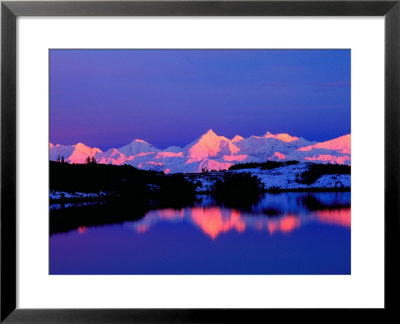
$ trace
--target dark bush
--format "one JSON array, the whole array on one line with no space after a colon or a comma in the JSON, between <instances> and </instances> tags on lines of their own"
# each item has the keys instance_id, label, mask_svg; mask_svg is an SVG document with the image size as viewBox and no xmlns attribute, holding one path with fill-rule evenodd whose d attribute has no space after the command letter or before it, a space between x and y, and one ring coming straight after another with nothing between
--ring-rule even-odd
<instances>
[{"instance_id":1,"label":"dark bush","mask_svg":"<svg viewBox=\"0 0 400 324\"><path fill-rule=\"evenodd\" d=\"M261 167L261 163L251 162L247 163L239 163L231 166L228 170L232 170L249 169L257 168Z\"/></svg>"},{"instance_id":2,"label":"dark bush","mask_svg":"<svg viewBox=\"0 0 400 324\"><path fill-rule=\"evenodd\" d=\"M300 163L297 161L287 161L283 162L279 161L267 161L265 162L259 163L255 162L243 163L236 164L230 167L229 170L233 170L248 169L260 168L263 170L268 170L289 165L294 165Z\"/></svg>"},{"instance_id":3,"label":"dark bush","mask_svg":"<svg viewBox=\"0 0 400 324\"><path fill-rule=\"evenodd\" d=\"M299 161L294 160L290 160L285 162L283 162L287 165L296 165L300 163Z\"/></svg>"},{"instance_id":4,"label":"dark bush","mask_svg":"<svg viewBox=\"0 0 400 324\"><path fill-rule=\"evenodd\" d=\"M260 181L258 177L247 173L225 173L222 179L216 181L212 188L212 193L217 202L222 203L228 207L243 209L250 209L252 205L258 202L262 193L264 192L264 184Z\"/></svg>"},{"instance_id":5,"label":"dark bush","mask_svg":"<svg viewBox=\"0 0 400 324\"><path fill-rule=\"evenodd\" d=\"M268 170L273 169L284 166L287 164L284 162L270 161L266 161L268 162L262 163L261 168L263 170Z\"/></svg>"}]
</instances>

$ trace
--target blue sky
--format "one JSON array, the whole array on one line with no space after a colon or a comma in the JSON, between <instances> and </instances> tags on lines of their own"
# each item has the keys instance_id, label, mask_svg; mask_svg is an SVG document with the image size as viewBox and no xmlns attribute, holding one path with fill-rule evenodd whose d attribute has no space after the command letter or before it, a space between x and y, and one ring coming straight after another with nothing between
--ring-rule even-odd
<instances>
[{"instance_id":1,"label":"blue sky","mask_svg":"<svg viewBox=\"0 0 400 324\"><path fill-rule=\"evenodd\" d=\"M322 141L350 133L351 77L351 50L50 50L50 142L62 144L73 144L80 142L103 149L125 145L135 138L143 139L160 148L175 145L184 146L211 128L218 134L231 137L237 134L244 136L283 132L313 140Z\"/></svg>"}]
</instances>

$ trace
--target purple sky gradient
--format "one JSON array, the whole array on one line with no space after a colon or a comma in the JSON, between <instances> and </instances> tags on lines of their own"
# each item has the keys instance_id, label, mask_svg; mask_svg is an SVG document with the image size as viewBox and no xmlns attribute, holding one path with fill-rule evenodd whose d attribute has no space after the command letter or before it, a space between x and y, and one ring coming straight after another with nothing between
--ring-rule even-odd
<instances>
[{"instance_id":1,"label":"purple sky gradient","mask_svg":"<svg viewBox=\"0 0 400 324\"><path fill-rule=\"evenodd\" d=\"M103 149L122 146L137 138L143 139L162 149L170 145L184 146L212 128L216 133L230 138L237 134L244 136L283 132L313 140L322 141L350 133L351 75L351 50L50 50L50 142L57 144L73 144L80 142Z\"/></svg>"}]
</instances>

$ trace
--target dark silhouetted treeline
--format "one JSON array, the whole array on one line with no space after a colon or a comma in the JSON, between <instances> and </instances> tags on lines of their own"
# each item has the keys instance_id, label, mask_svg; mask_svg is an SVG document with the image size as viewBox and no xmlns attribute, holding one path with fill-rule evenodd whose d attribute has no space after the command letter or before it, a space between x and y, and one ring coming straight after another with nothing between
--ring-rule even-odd
<instances>
[{"instance_id":1,"label":"dark silhouetted treeline","mask_svg":"<svg viewBox=\"0 0 400 324\"><path fill-rule=\"evenodd\" d=\"M265 161L267 162L259 163L255 162L243 163L236 164L230 167L229 170L233 170L248 169L260 168L263 170L268 170L273 169L284 166L297 164L300 162L296 161L287 161L283 162L275 161Z\"/></svg>"},{"instance_id":2,"label":"dark silhouetted treeline","mask_svg":"<svg viewBox=\"0 0 400 324\"><path fill-rule=\"evenodd\" d=\"M147 199L162 199L167 196L170 200L172 195L182 197L194 196L196 186L190 182L181 174L166 175L162 172L140 170L128 165L119 166L90 163L88 164L77 164L59 163L50 161L50 189L57 191L73 192L96 193L100 191L107 192L111 192L123 198L131 199L138 196Z\"/></svg>"},{"instance_id":3,"label":"dark silhouetted treeline","mask_svg":"<svg viewBox=\"0 0 400 324\"><path fill-rule=\"evenodd\" d=\"M119 200L111 200L111 201L90 205L66 208L62 205L60 209L51 210L50 215L50 235L60 233L67 232L84 226L88 227L95 226L100 226L109 224L122 223L126 221L133 221L142 218L148 210L148 206L144 201L138 200L132 204Z\"/></svg>"},{"instance_id":4,"label":"dark silhouetted treeline","mask_svg":"<svg viewBox=\"0 0 400 324\"><path fill-rule=\"evenodd\" d=\"M109 224L138 219L144 216L148 210L160 208L182 208L189 205L193 205L196 200L195 185L185 179L182 174L165 175L161 172L139 170L131 166L120 166L91 163L87 164L73 164L50 162L50 190L72 192L96 193L100 191L113 193L113 196L99 198L107 202L73 208L75 213L70 212L70 208L63 208L61 203L61 209L51 210L50 215L50 234L69 231L80 226L92 226Z\"/></svg>"}]
</instances>

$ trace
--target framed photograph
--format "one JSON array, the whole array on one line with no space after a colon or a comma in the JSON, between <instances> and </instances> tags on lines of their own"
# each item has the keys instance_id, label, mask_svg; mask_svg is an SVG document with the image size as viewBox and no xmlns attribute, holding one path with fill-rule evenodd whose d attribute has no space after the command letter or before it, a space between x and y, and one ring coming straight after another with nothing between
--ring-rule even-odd
<instances>
[{"instance_id":1,"label":"framed photograph","mask_svg":"<svg viewBox=\"0 0 400 324\"><path fill-rule=\"evenodd\" d=\"M233 322L288 310L322 310L376 309L362 314L381 316L397 310L398 299L399 207L399 110L400 4L396 1L133 1L115 2L45 1L3 1L1 7L1 318L5 323L34 322Z\"/></svg>"},{"instance_id":2,"label":"framed photograph","mask_svg":"<svg viewBox=\"0 0 400 324\"><path fill-rule=\"evenodd\" d=\"M122 275L241 275L324 274L351 275L351 193L350 50L232 49L50 49L50 144L50 232L49 275ZM293 126L289 134L265 131L266 124L277 130Z\"/></svg>"}]
</instances>

